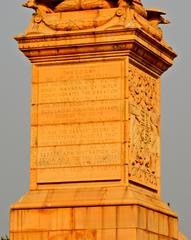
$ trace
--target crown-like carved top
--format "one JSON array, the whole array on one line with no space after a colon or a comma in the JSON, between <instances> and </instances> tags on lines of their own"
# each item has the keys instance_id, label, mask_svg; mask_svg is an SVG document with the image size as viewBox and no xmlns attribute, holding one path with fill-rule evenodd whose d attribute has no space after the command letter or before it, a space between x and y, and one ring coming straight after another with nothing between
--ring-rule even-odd
<instances>
[{"instance_id":1,"label":"crown-like carved top","mask_svg":"<svg viewBox=\"0 0 191 240\"><path fill-rule=\"evenodd\" d=\"M69 31L73 31L91 29L103 30L121 28L121 29L132 28L138 28L143 30L148 33L153 37L160 41L162 40L162 31L158 25L161 24L166 24L170 22L162 16L165 12L157 9L146 9L140 0L28 0L22 5L25 7L34 9L35 11L32 22L26 32L28 34L47 34Z\"/></svg>"}]
</instances>

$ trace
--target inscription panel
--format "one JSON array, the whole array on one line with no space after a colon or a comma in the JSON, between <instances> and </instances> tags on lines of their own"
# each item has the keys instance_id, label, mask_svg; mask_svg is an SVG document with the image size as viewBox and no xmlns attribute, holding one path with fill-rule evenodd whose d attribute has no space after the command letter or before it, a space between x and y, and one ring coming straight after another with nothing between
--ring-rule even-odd
<instances>
[{"instance_id":1,"label":"inscription panel","mask_svg":"<svg viewBox=\"0 0 191 240\"><path fill-rule=\"evenodd\" d=\"M45 103L68 102L78 101L97 100L120 99L122 98L121 78L111 78L107 79L85 80L81 79L74 81L68 80L61 82L40 83L38 86L38 103Z\"/></svg>"},{"instance_id":2,"label":"inscription panel","mask_svg":"<svg viewBox=\"0 0 191 240\"><path fill-rule=\"evenodd\" d=\"M37 168L52 168L61 167L84 166L88 166L116 164L121 164L121 144L119 143L117 144L100 144L82 145L54 147L41 147L32 149L32 157L37 158L36 165Z\"/></svg>"},{"instance_id":3,"label":"inscription panel","mask_svg":"<svg viewBox=\"0 0 191 240\"><path fill-rule=\"evenodd\" d=\"M79 80L80 79L87 80L104 79L117 78L121 77L123 69L123 62L120 60L114 60L112 61L103 61L99 62L95 61L90 63L88 62L79 63L63 64L56 65L54 64L50 65L50 64L46 65L36 66L36 69L38 74L38 78L33 78L33 82L45 83L46 82L54 82Z\"/></svg>"},{"instance_id":4,"label":"inscription panel","mask_svg":"<svg viewBox=\"0 0 191 240\"><path fill-rule=\"evenodd\" d=\"M32 142L35 147L37 142L38 146L53 146L66 145L81 144L104 143L115 143L123 141L123 123L115 121L117 122L104 122L98 123L76 124L54 125L42 126L38 126L38 138L36 142L35 139ZM36 128L33 126L34 131L36 132Z\"/></svg>"},{"instance_id":5,"label":"inscription panel","mask_svg":"<svg viewBox=\"0 0 191 240\"><path fill-rule=\"evenodd\" d=\"M95 181L116 180L120 180L121 176L121 166L116 165L113 165L109 166L96 166L86 167L80 168L82 167L63 168L37 169L38 175L37 182L39 183L66 182L76 182Z\"/></svg>"},{"instance_id":6,"label":"inscription panel","mask_svg":"<svg viewBox=\"0 0 191 240\"><path fill-rule=\"evenodd\" d=\"M147 73L143 71L132 65L130 65L129 70L129 93L130 93L128 110L129 114L129 158L129 180L146 186L155 190L159 189L158 188L159 170L160 152L160 138L159 134L160 128L159 100L159 79L156 79Z\"/></svg>"},{"instance_id":7,"label":"inscription panel","mask_svg":"<svg viewBox=\"0 0 191 240\"><path fill-rule=\"evenodd\" d=\"M111 61L99 61L67 64L65 63L59 64L35 65L33 71L33 80L32 103L32 112L31 143L32 147L31 156L31 168L37 169L37 183L44 183L94 181L115 181L121 179L121 166L123 150L122 143L124 140L124 125L123 121L124 117L124 63L121 59Z\"/></svg>"},{"instance_id":8,"label":"inscription panel","mask_svg":"<svg viewBox=\"0 0 191 240\"><path fill-rule=\"evenodd\" d=\"M38 106L38 110L36 105L32 106L32 125L41 124L39 125L51 124L74 123L90 122L111 121L122 120L124 115L123 104L123 100L111 100L109 101L96 101L80 102L68 103L46 104L42 104ZM35 117L38 111L38 117L39 118Z\"/></svg>"}]
</instances>

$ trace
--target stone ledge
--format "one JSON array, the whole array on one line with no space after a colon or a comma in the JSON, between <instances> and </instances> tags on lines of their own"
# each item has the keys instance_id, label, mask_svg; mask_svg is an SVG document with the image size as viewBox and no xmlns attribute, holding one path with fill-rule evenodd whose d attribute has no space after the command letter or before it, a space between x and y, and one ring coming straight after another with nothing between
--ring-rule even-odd
<instances>
[{"instance_id":1,"label":"stone ledge","mask_svg":"<svg viewBox=\"0 0 191 240\"><path fill-rule=\"evenodd\" d=\"M94 187L90 188L79 188L56 190L42 190L30 191L25 195L17 202L11 206L11 210L20 209L27 209L50 208L68 207L97 206L101 206L136 205L143 206L149 209L153 210L170 215L170 216L177 217L176 213L171 210L166 203L159 199L159 198L155 193L151 193L137 189L133 189L133 187Z\"/></svg>"}]
</instances>

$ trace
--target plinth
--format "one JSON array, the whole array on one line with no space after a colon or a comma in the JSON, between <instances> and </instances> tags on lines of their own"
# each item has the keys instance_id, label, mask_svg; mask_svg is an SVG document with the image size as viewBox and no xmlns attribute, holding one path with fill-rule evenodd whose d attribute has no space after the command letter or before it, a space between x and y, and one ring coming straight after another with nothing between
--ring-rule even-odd
<instances>
[{"instance_id":1,"label":"plinth","mask_svg":"<svg viewBox=\"0 0 191 240\"><path fill-rule=\"evenodd\" d=\"M178 217L160 197L160 77L171 65L176 55L172 50L162 39L162 33L158 26L154 26L134 9L125 7L96 10L86 10L67 13L35 14L26 33L17 37L20 50L32 61L32 94L30 191L23 196L20 200L11 206L11 221L10 234L11 240L144 240L179 240Z\"/></svg>"}]
</instances>

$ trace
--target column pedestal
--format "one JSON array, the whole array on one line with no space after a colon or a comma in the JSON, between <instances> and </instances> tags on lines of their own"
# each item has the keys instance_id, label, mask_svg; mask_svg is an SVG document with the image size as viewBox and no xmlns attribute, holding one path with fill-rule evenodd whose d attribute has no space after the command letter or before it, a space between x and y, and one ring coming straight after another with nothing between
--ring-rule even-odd
<instances>
[{"instance_id":1,"label":"column pedestal","mask_svg":"<svg viewBox=\"0 0 191 240\"><path fill-rule=\"evenodd\" d=\"M154 27L134 10L126 8L99 10L83 11L83 16L96 19L98 27L90 30L84 27L80 12L55 14L41 16L35 15L26 33L16 38L20 49L32 61L32 94L30 191L11 207L11 240L109 240L163 240L177 240L179 234L177 216L160 198L160 75L172 65L175 54L162 40L161 30ZM72 28L68 31L64 27L69 13L76 17L78 24L84 29L78 30ZM90 20L87 27L91 28Z\"/></svg>"}]
</instances>

